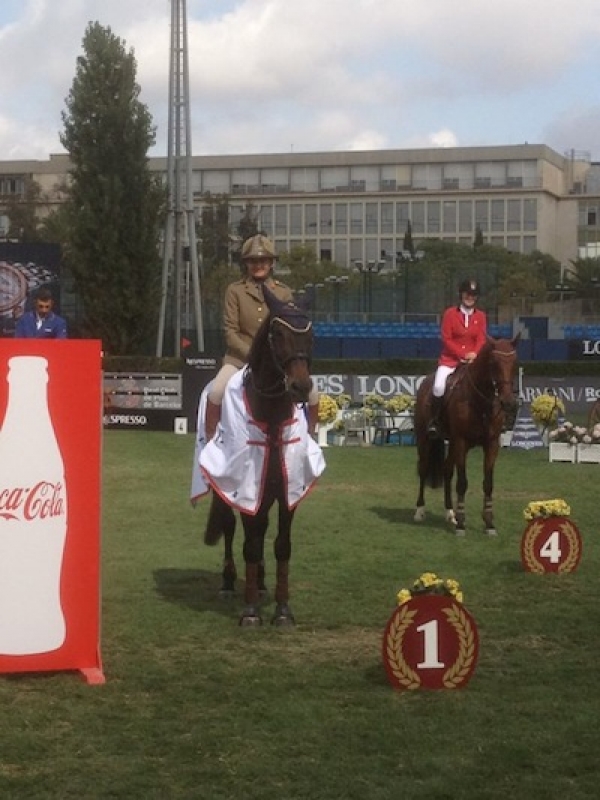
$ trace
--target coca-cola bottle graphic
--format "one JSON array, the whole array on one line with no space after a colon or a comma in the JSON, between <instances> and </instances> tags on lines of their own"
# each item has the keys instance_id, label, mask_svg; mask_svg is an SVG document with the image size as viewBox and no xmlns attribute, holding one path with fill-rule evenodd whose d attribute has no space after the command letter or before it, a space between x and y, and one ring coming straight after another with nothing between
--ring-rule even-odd
<instances>
[{"instance_id":1,"label":"coca-cola bottle graphic","mask_svg":"<svg viewBox=\"0 0 600 800\"><path fill-rule=\"evenodd\" d=\"M46 359L38 356L16 356L9 359L7 409L0 433L0 655L23 655L49 652L58 649L65 640L66 626L60 598L61 573L67 528L67 500L63 461L49 413L47 393L48 376Z\"/></svg>"}]
</instances>

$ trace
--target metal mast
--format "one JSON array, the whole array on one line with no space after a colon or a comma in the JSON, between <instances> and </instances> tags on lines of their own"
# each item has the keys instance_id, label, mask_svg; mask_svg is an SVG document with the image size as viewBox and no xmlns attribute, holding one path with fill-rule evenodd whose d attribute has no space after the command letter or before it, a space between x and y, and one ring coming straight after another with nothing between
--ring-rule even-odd
<instances>
[{"instance_id":1,"label":"metal mast","mask_svg":"<svg viewBox=\"0 0 600 800\"><path fill-rule=\"evenodd\" d=\"M162 357L166 325L168 317L174 332L174 354L177 358L181 353L182 328L189 333L192 326L191 295L198 350L204 352L204 337L192 186L190 105L189 100L189 73L186 0L171 0L171 36L170 51L167 174L168 206L163 245L162 292L156 355Z\"/></svg>"}]
</instances>

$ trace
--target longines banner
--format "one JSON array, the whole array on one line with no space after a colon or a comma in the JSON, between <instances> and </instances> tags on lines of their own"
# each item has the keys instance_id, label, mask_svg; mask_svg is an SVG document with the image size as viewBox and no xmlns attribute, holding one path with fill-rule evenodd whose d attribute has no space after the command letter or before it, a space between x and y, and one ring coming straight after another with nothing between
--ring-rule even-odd
<instances>
[{"instance_id":1,"label":"longines banner","mask_svg":"<svg viewBox=\"0 0 600 800\"><path fill-rule=\"evenodd\" d=\"M195 432L197 405L201 390L216 373L219 360L211 358L187 358L183 374L143 374L113 373L104 375L104 428L173 431L176 419L186 418L188 432ZM318 392L333 395L348 394L354 403L360 403L368 393L375 393L387 398L400 394L415 395L425 375L348 375L331 373L313 376ZM587 413L591 404L600 397L600 379L580 377L560 378L536 378L524 376L520 390L520 399L527 404L541 393L554 393L563 400L569 412Z\"/></svg>"},{"instance_id":2,"label":"longines banner","mask_svg":"<svg viewBox=\"0 0 600 800\"><path fill-rule=\"evenodd\" d=\"M600 359L600 339L582 339L580 340L569 340L568 345L569 360L596 360Z\"/></svg>"},{"instance_id":3,"label":"longines banner","mask_svg":"<svg viewBox=\"0 0 600 800\"><path fill-rule=\"evenodd\" d=\"M368 393L375 393L387 398L403 393L414 395L425 376L393 375L358 375L328 374L326 375L313 375L319 392L333 395L348 394L354 403L361 402ZM538 378L523 376L520 398L523 402L529 403L537 396L544 393L554 393L563 400L568 411L587 413L591 403L600 398L600 379L580 377L558 378Z\"/></svg>"}]
</instances>

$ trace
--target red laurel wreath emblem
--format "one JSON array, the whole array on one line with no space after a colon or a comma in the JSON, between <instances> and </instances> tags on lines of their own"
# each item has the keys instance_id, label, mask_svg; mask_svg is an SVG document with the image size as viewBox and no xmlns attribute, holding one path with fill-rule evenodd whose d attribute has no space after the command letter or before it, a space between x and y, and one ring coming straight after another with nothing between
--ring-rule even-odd
<instances>
[{"instance_id":1,"label":"red laurel wreath emblem","mask_svg":"<svg viewBox=\"0 0 600 800\"><path fill-rule=\"evenodd\" d=\"M394 688L412 690L420 688L439 689L455 689L466 685L475 670L478 654L478 635L476 623L465 607L450 597L431 595L415 596L394 610L387 624L383 640L383 659L388 678Z\"/></svg>"}]
</instances>

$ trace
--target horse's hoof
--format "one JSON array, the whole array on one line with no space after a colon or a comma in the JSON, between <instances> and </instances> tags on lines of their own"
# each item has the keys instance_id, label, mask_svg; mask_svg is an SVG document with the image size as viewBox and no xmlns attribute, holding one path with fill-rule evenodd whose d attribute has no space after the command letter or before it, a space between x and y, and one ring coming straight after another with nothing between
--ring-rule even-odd
<instances>
[{"instance_id":1,"label":"horse's hoof","mask_svg":"<svg viewBox=\"0 0 600 800\"><path fill-rule=\"evenodd\" d=\"M255 607L248 607L243 611L238 624L242 627L260 627L263 623L262 618Z\"/></svg>"},{"instance_id":2,"label":"horse's hoof","mask_svg":"<svg viewBox=\"0 0 600 800\"><path fill-rule=\"evenodd\" d=\"M484 532L486 536L491 537L496 537L497 535L497 530L494 528L486 528Z\"/></svg>"},{"instance_id":3,"label":"horse's hoof","mask_svg":"<svg viewBox=\"0 0 600 800\"><path fill-rule=\"evenodd\" d=\"M413 518L415 522L421 522L425 520L426 516L425 508L423 507L417 507Z\"/></svg>"},{"instance_id":4,"label":"horse's hoof","mask_svg":"<svg viewBox=\"0 0 600 800\"><path fill-rule=\"evenodd\" d=\"M291 627L295 625L295 620L290 608L287 604L282 605L278 605L273 616L271 621L274 626L279 627Z\"/></svg>"},{"instance_id":5,"label":"horse's hoof","mask_svg":"<svg viewBox=\"0 0 600 800\"><path fill-rule=\"evenodd\" d=\"M463 537L467 534L465 528L462 528L456 527L455 532L455 536L458 537Z\"/></svg>"}]
</instances>

